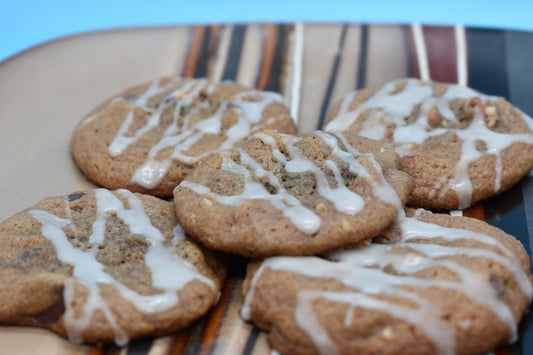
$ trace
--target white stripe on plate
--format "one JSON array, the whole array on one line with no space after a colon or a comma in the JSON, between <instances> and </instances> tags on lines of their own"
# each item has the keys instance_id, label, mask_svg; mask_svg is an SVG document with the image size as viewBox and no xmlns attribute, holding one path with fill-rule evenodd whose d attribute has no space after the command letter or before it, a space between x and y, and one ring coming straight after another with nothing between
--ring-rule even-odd
<instances>
[{"instance_id":1,"label":"white stripe on plate","mask_svg":"<svg viewBox=\"0 0 533 355\"><path fill-rule=\"evenodd\" d=\"M296 124L298 124L300 97L302 78L303 57L304 27L303 23L297 22L294 28L294 34L295 38L294 41L293 66L293 74L291 92L290 113L292 117Z\"/></svg>"},{"instance_id":2,"label":"white stripe on plate","mask_svg":"<svg viewBox=\"0 0 533 355\"><path fill-rule=\"evenodd\" d=\"M216 59L212 73L211 78L214 81L220 81L222 78L223 72L226 64L233 31L233 26L227 25L222 32L221 37L220 43Z\"/></svg>"},{"instance_id":3,"label":"white stripe on plate","mask_svg":"<svg viewBox=\"0 0 533 355\"><path fill-rule=\"evenodd\" d=\"M419 67L420 79L426 81L431 79L430 75L427 54L422 26L418 23L412 23L412 29L415 46L416 53Z\"/></svg>"},{"instance_id":4,"label":"white stripe on plate","mask_svg":"<svg viewBox=\"0 0 533 355\"><path fill-rule=\"evenodd\" d=\"M164 337L160 337L155 339L152 344L147 354L148 355L164 355L168 353L171 345L172 343L172 337L170 336L166 336Z\"/></svg>"},{"instance_id":5,"label":"white stripe on plate","mask_svg":"<svg viewBox=\"0 0 533 355\"><path fill-rule=\"evenodd\" d=\"M454 29L455 35L456 46L457 60L457 81L459 85L468 85L468 63L466 41L466 32L464 26L460 25L456 25Z\"/></svg>"}]
</instances>

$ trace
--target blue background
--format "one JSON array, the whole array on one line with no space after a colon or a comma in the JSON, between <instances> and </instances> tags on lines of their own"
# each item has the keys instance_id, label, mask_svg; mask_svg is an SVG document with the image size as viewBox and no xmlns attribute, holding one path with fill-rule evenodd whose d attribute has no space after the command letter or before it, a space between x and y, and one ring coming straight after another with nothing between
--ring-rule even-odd
<instances>
[{"instance_id":1,"label":"blue background","mask_svg":"<svg viewBox=\"0 0 533 355\"><path fill-rule=\"evenodd\" d=\"M203 23L248 22L292 22L296 21L333 22L412 23L453 25L458 23L468 26L503 28L533 31L533 0L429 0L425 1L403 0L333 0L309 1L271 0L264 1L252 0L245 1L239 0L155 0L105 1L101 0L33 1L1 0L0 5L0 61L37 44L59 37L87 31L136 26Z\"/></svg>"}]
</instances>

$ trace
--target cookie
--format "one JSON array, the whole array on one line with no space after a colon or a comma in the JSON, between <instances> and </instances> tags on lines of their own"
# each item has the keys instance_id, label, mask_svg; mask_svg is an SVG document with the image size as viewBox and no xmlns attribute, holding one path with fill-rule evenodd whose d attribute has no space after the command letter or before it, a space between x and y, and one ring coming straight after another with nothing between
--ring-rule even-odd
<instances>
[{"instance_id":1,"label":"cookie","mask_svg":"<svg viewBox=\"0 0 533 355\"><path fill-rule=\"evenodd\" d=\"M532 298L532 280L529 257L522 245L513 237L484 222L470 218L436 214L423 210L407 210L406 214L384 233L377 242L363 247L327 254L324 258L278 256L250 263L243 285L244 301L242 316L268 332L270 344L282 354L480 354L493 350L498 345L514 339L517 333L517 325Z\"/></svg>"},{"instance_id":2,"label":"cookie","mask_svg":"<svg viewBox=\"0 0 533 355\"><path fill-rule=\"evenodd\" d=\"M240 145L254 132L264 129L274 129L288 133L296 133L296 127L280 95L276 93L259 91L228 81L216 83L203 79L170 78L166 77L128 89L98 106L87 115L73 132L70 144L72 155L77 165L87 178L99 185L111 189L123 188L160 197L171 197L173 189L195 166L198 162L218 150Z\"/></svg>"},{"instance_id":3,"label":"cookie","mask_svg":"<svg viewBox=\"0 0 533 355\"><path fill-rule=\"evenodd\" d=\"M421 81L417 79L402 79L387 83L381 87L365 89L349 93L335 105L329 114L325 130L349 132L393 144L403 163L403 169L416 179L416 187L408 202L409 206L437 209L462 209L509 189L533 168L533 127L531 118L520 111L503 98L485 95L467 87L456 85Z\"/></svg>"},{"instance_id":4,"label":"cookie","mask_svg":"<svg viewBox=\"0 0 533 355\"><path fill-rule=\"evenodd\" d=\"M187 238L176 220L171 203L151 196L132 193L126 190L109 191L103 188L64 196L46 198L27 210L13 216L0 224L0 323L39 327L51 330L75 343L93 343L114 342L122 346L132 338L170 333L185 327L205 313L217 300L225 274L225 265L218 255L205 249Z\"/></svg>"},{"instance_id":5,"label":"cookie","mask_svg":"<svg viewBox=\"0 0 533 355\"><path fill-rule=\"evenodd\" d=\"M391 150L381 149L377 155L359 152L347 144L344 138L318 131L302 138L269 131L254 134L242 148L222 151L201 163L175 190L174 199L176 214L184 229L201 242L210 248L248 257L263 257L275 255L311 255L342 247L364 243L377 234L395 219L413 186L411 178L406 174L396 169L400 158ZM368 149L374 148L369 144Z\"/></svg>"}]
</instances>

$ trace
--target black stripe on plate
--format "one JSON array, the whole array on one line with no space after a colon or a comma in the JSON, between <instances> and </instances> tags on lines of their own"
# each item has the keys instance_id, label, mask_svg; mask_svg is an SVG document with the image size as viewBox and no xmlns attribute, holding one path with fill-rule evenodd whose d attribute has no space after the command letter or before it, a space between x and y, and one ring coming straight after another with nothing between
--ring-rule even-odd
<instances>
[{"instance_id":1,"label":"black stripe on plate","mask_svg":"<svg viewBox=\"0 0 533 355\"><path fill-rule=\"evenodd\" d=\"M511 102L529 115L533 115L533 100L531 100L531 93L533 90L533 85L530 75L524 75L530 72L533 61L533 33L529 32L508 31L505 33L506 47L506 57L507 71L509 78L509 92ZM521 182L521 186L526 226L529 237L521 240L529 251L530 255L533 255L533 176L526 176ZM528 354L533 353L533 305L530 305L529 309L522 321L519 329L521 341L514 344L512 348L512 354Z\"/></svg>"},{"instance_id":2,"label":"black stripe on plate","mask_svg":"<svg viewBox=\"0 0 533 355\"><path fill-rule=\"evenodd\" d=\"M206 314L194 323L192 326L190 335L183 353L191 355L196 354L201 350L201 342L205 327L206 327L208 318L209 318L209 314Z\"/></svg>"},{"instance_id":3,"label":"black stripe on plate","mask_svg":"<svg viewBox=\"0 0 533 355\"><path fill-rule=\"evenodd\" d=\"M227 57L225 66L222 77L222 80L235 80L237 77L242 51L246 29L246 25L235 25L233 31L230 46Z\"/></svg>"},{"instance_id":4,"label":"black stripe on plate","mask_svg":"<svg viewBox=\"0 0 533 355\"><path fill-rule=\"evenodd\" d=\"M255 344L260 333L260 330L256 327L254 327L248 339L244 350L243 351L242 355L251 355L255 346Z\"/></svg>"},{"instance_id":5,"label":"black stripe on plate","mask_svg":"<svg viewBox=\"0 0 533 355\"><path fill-rule=\"evenodd\" d=\"M505 33L506 49L506 59L507 71L509 79L509 91L512 102L523 111L533 117L533 109L532 90L533 86L531 74L531 67L533 63L533 33L529 32L508 31Z\"/></svg>"},{"instance_id":6,"label":"black stripe on plate","mask_svg":"<svg viewBox=\"0 0 533 355\"><path fill-rule=\"evenodd\" d=\"M504 30L484 29L468 29L467 33L469 52L470 84L473 88L490 95L498 95L509 99L509 80L507 67L506 34ZM486 221L491 224L496 226L521 240L528 239L527 228L520 185L518 184L510 190L484 202Z\"/></svg>"},{"instance_id":7,"label":"black stripe on plate","mask_svg":"<svg viewBox=\"0 0 533 355\"><path fill-rule=\"evenodd\" d=\"M533 101L530 97L533 90L533 84L530 76L524 74L530 72L533 61L533 33L529 32L507 31L505 36L506 42L506 62L509 79L509 90L511 102L529 115L533 117ZM529 176L522 180L521 184L523 197L526 220L529 237L527 241L530 255L533 255L533 177Z\"/></svg>"},{"instance_id":8,"label":"black stripe on plate","mask_svg":"<svg viewBox=\"0 0 533 355\"><path fill-rule=\"evenodd\" d=\"M118 355L123 352L124 348L113 344L106 344L101 347L101 354L106 355Z\"/></svg>"},{"instance_id":9,"label":"black stripe on plate","mask_svg":"<svg viewBox=\"0 0 533 355\"><path fill-rule=\"evenodd\" d=\"M338 48L336 53L328 82L328 84L320 112L319 120L317 125L317 129L321 129L324 123L331 98L335 85L343 50L348 26L347 24L343 24L339 41Z\"/></svg>"},{"instance_id":10,"label":"black stripe on plate","mask_svg":"<svg viewBox=\"0 0 533 355\"><path fill-rule=\"evenodd\" d=\"M467 33L469 52L470 86L487 94L503 96L509 98L508 82L506 60L506 54L505 31L501 30L485 29L474 29L468 28Z\"/></svg>"},{"instance_id":11,"label":"black stripe on plate","mask_svg":"<svg viewBox=\"0 0 533 355\"><path fill-rule=\"evenodd\" d=\"M275 50L271 69L268 82L266 85L265 90L270 91L280 92L280 82L281 76L283 69L285 49L286 37L286 25L281 24L277 26L277 36Z\"/></svg>"},{"instance_id":12,"label":"black stripe on plate","mask_svg":"<svg viewBox=\"0 0 533 355\"><path fill-rule=\"evenodd\" d=\"M361 28L361 42L359 54L359 61L357 74L357 78L356 89L360 89L365 87L366 79L366 66L367 58L368 36L368 24L363 24Z\"/></svg>"},{"instance_id":13,"label":"black stripe on plate","mask_svg":"<svg viewBox=\"0 0 533 355\"><path fill-rule=\"evenodd\" d=\"M195 70L194 77L198 78L201 77L205 77L207 73L207 67L209 56L209 48L211 37L212 30L210 26L206 26L203 36L200 52L197 60L197 64Z\"/></svg>"},{"instance_id":14,"label":"black stripe on plate","mask_svg":"<svg viewBox=\"0 0 533 355\"><path fill-rule=\"evenodd\" d=\"M154 338L140 338L142 339L137 339L132 341L129 345L128 348L127 355L143 355L148 354L149 351L153 343Z\"/></svg>"},{"instance_id":15,"label":"black stripe on plate","mask_svg":"<svg viewBox=\"0 0 533 355\"><path fill-rule=\"evenodd\" d=\"M516 355L533 354L533 303L529 305L529 306L522 318L519 325L518 332L518 341L514 342L511 346L511 354Z\"/></svg>"},{"instance_id":16,"label":"black stripe on plate","mask_svg":"<svg viewBox=\"0 0 533 355\"><path fill-rule=\"evenodd\" d=\"M524 207L525 219L529 236L530 237L522 241L531 255L533 255L533 176L526 176L521 182L522 196L524 203ZM533 270L533 264L532 266L532 272Z\"/></svg>"},{"instance_id":17,"label":"black stripe on plate","mask_svg":"<svg viewBox=\"0 0 533 355\"><path fill-rule=\"evenodd\" d=\"M499 95L508 98L514 105L532 108L528 97L533 89L533 83L523 79L524 73L529 72L533 53L531 48L524 49L533 44L531 36L520 36L510 31L487 29L469 29L467 33L469 49L470 86L488 94ZM530 177L526 177L520 184L515 185L512 189L484 202L486 221L496 226L519 239L531 254L530 242L531 216L528 221L526 207L533 210L533 183ZM533 353L533 330L531 326L531 306L519 326L519 340L511 346L511 354L525 354Z\"/></svg>"},{"instance_id":18,"label":"black stripe on plate","mask_svg":"<svg viewBox=\"0 0 533 355\"><path fill-rule=\"evenodd\" d=\"M511 96L510 87L517 86L512 80L516 80L517 71L523 73L528 70L528 66L513 59L514 53L508 53L507 41L508 35L505 30L483 29L469 29L467 34L469 50L470 85L474 88L491 95L497 95L505 97L515 104L517 104ZM529 235L521 184L517 184L510 190L484 202L486 221L514 236L518 239L530 250ZM522 83L519 89L530 93L533 87L530 83Z\"/></svg>"},{"instance_id":19,"label":"black stripe on plate","mask_svg":"<svg viewBox=\"0 0 533 355\"><path fill-rule=\"evenodd\" d=\"M485 220L489 223L503 230L507 233L512 235L521 241L529 251L529 236L524 203L523 198L522 184L520 183L499 195L482 202L485 208Z\"/></svg>"}]
</instances>

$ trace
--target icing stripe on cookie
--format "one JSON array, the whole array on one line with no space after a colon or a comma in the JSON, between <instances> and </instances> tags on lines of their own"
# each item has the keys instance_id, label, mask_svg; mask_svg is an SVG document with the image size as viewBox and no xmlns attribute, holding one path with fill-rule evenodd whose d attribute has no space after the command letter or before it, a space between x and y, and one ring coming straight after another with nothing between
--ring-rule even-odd
<instances>
[{"instance_id":1,"label":"icing stripe on cookie","mask_svg":"<svg viewBox=\"0 0 533 355\"><path fill-rule=\"evenodd\" d=\"M243 191L239 195L225 196L214 194L208 187L185 180L179 186L188 187L196 193L209 196L226 205L238 205L247 200L264 199L283 212L299 230L307 234L314 234L319 230L321 223L320 217L312 210L302 205L300 201L285 188L279 178L271 172L266 170L242 149L237 149L240 159L232 159L228 151L221 153L222 159L221 170L230 171L234 173L243 175L245 182ZM325 160L324 164L333 176L336 186L331 186L324 171L301 153L297 145L301 138L285 135L287 140L285 148L290 158L282 153L275 138L265 133L255 133L251 139L260 139L263 144L270 147L274 158L289 173L312 173L316 182L316 190L321 197L330 201L338 211L351 215L357 214L365 205L363 198L346 187L339 168L333 160ZM349 164L349 171L359 177L370 181L376 197L400 207L401 203L399 197L384 178L380 167L371 154L361 154L345 142L345 148L341 149L337 137L324 132L317 131L316 133L332 150L330 154ZM363 165L357 161L356 156L365 155L381 177L381 181L375 181ZM262 183L255 181L255 177L260 179L266 178L269 185L275 188L275 193L268 191Z\"/></svg>"},{"instance_id":2,"label":"icing stripe on cookie","mask_svg":"<svg viewBox=\"0 0 533 355\"><path fill-rule=\"evenodd\" d=\"M245 183L244 189L239 195L225 196L218 195L212 192L208 187L184 180L179 186L188 187L196 193L209 196L226 205L238 205L247 200L256 199L262 199L267 201L277 208L283 211L284 215L289 218L296 227L303 232L309 234L313 234L318 231L322 220L312 211L303 206L298 199L291 195L287 190L283 188L280 181L271 173L265 170L244 151L239 150L241 163L248 165L248 167L238 164L231 159L228 154L223 154L222 169L244 175ZM268 177L269 184L277 188L277 193L274 195L267 191L263 184L255 181L248 169L251 169L257 177Z\"/></svg>"},{"instance_id":3,"label":"icing stripe on cookie","mask_svg":"<svg viewBox=\"0 0 533 355\"><path fill-rule=\"evenodd\" d=\"M215 287L214 282L200 273L192 264L173 253L165 245L167 241L160 231L154 227L144 209L142 202L132 193L126 190L117 190L118 194L127 199L130 208L126 208L119 198L106 189L98 189L94 192L97 203L97 215L92 227L93 232L89 239L85 249L75 247L68 239L63 229L74 224L70 218L63 219L43 210L32 210L28 212L40 222L42 235L53 243L59 260L63 263L73 267L72 276L65 284L64 294L65 304L65 323L69 338L72 342L79 343L83 341L82 334L89 325L93 314L98 310L102 312L115 333L115 342L123 346L129 339L116 323L115 317L108 305L101 296L101 285L108 284L114 287L141 312L147 313L160 312L175 306L179 301L177 292L194 279ZM141 295L122 284L104 271L104 266L96 258L99 248L104 242L106 219L110 214L115 215L127 225L131 233L145 236L149 246L144 260L151 273L152 287L164 292L151 295ZM75 314L71 305L78 296L76 290L78 285L82 285L88 294L80 314ZM177 226L174 230L174 236L170 243L174 243L185 238L182 229Z\"/></svg>"},{"instance_id":4,"label":"icing stripe on cookie","mask_svg":"<svg viewBox=\"0 0 533 355\"><path fill-rule=\"evenodd\" d=\"M214 90L214 85L204 79L193 79L185 82L180 88L174 88L176 82L172 81L160 87L160 80L153 81L147 90L132 101L132 106L108 149L111 156L121 155L127 147L136 142L147 133L160 124L160 118L163 111L174 105L171 122L158 141L150 149L144 163L137 167L131 181L150 189L156 187L161 181L167 172L173 160L192 165L213 152L208 152L197 155L191 155L187 152L199 141L209 135L217 136L222 134L223 125L222 120L223 115L229 110L233 110L237 115L237 120L230 128L225 131L225 139L217 149L229 148L252 133L252 126L257 126L261 120L265 108L275 102L283 102L282 98L278 93L253 90L244 91L235 95L232 99L220 102L211 116L196 122L192 118L211 105L208 101L197 101L203 92L210 93ZM136 110L141 110L150 116L144 125L136 130L133 135L127 134L132 126ZM165 94L165 98L154 109L148 106L149 99ZM163 159L158 158L159 152L170 147L172 151L169 158Z\"/></svg>"},{"instance_id":5,"label":"icing stripe on cookie","mask_svg":"<svg viewBox=\"0 0 533 355\"><path fill-rule=\"evenodd\" d=\"M298 326L310 336L322 354L336 354L337 348L316 317L312 307L315 300L324 299L349 305L345 320L347 328L353 321L353 307L382 311L419 327L435 345L439 354L455 354L455 329L443 321L441 311L430 300L414 292L430 288L458 290L475 303L485 305L508 326L512 337L516 336L517 322L510 308L501 298L488 277L456 261L458 256L488 259L508 269L526 296L531 300L533 293L531 282L514 255L500 242L486 234L455 228L448 228L419 220L415 217L400 216L397 222L401 231L401 240L393 244L373 244L360 248L329 254L328 260L315 257L274 257L265 260L253 276L241 313L244 318L249 320L251 315L250 305L255 295L257 283L265 269L290 271L309 276L334 278L353 289L346 291L305 290L300 292L294 316ZM456 278L450 279L431 279L412 276L417 272L436 266L441 266L454 273ZM471 240L496 247L499 252L482 248L454 246L443 246L438 239L451 241L458 240ZM418 306L405 306L385 299L379 295L399 297L413 302ZM464 319L459 323L465 330L474 323L469 319ZM385 272L392 267L394 273Z\"/></svg>"},{"instance_id":6,"label":"icing stripe on cookie","mask_svg":"<svg viewBox=\"0 0 533 355\"><path fill-rule=\"evenodd\" d=\"M472 200L473 187L468 172L468 165L483 156L490 154L496 156L494 191L498 192L501 188L502 168L501 153L514 142L533 144L533 133L500 133L492 130L487 126L490 122L490 117L486 120L485 116L490 115L491 106L495 97L483 95L467 87L458 85L450 85L445 93L436 97L430 84L416 79L407 79L405 87L399 91L395 90L399 81L393 81L386 84L354 110L348 109L357 92L351 92L344 97L337 116L326 126L325 130L334 132L346 130L366 111L370 111L358 134L370 138L380 140L386 139L387 127L392 126L394 130L392 139L400 156L410 155L412 144L420 145L428 139L449 132L455 133L462 143L460 157L450 176L445 176L434 188L434 194L438 197L444 195L449 188L455 191L459 199L459 208L469 207ZM479 100L479 104L473 101L474 116L467 128L453 128L449 127L433 128L428 121L431 108L437 108L444 122L458 122L450 106L450 102L457 98L468 100ZM419 105L418 113L413 122L406 123L406 118L410 116ZM482 152L475 148L480 141L486 145L486 149ZM517 110L531 127L531 118Z\"/></svg>"}]
</instances>

